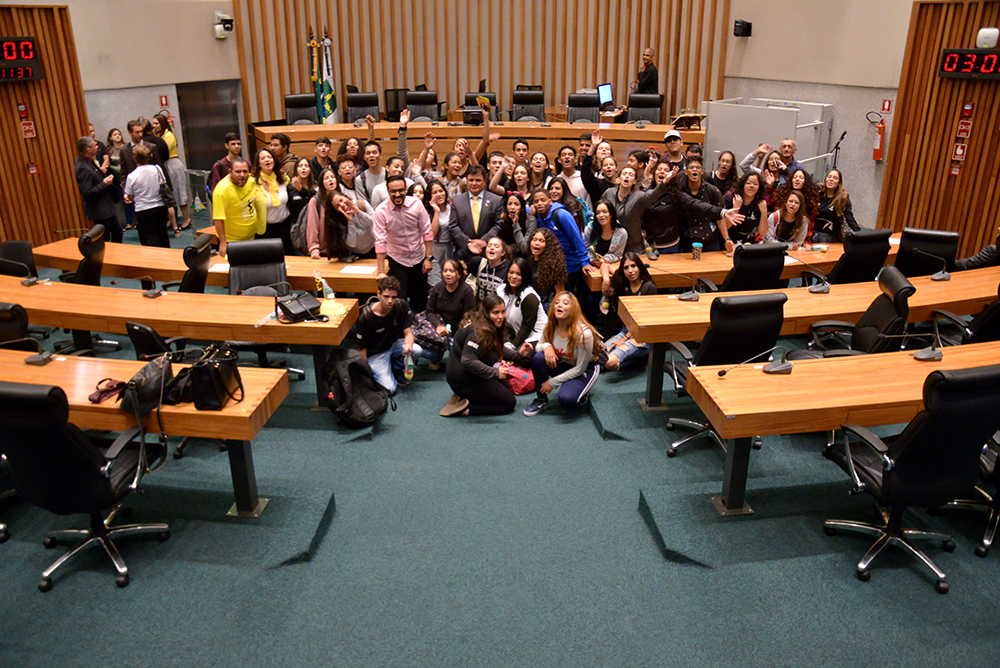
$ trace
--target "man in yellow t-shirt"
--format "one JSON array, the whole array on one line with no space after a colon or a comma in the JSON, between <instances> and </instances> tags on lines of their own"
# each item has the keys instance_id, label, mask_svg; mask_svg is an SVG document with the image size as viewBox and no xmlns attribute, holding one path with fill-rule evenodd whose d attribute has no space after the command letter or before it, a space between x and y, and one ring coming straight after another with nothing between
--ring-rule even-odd
<instances>
[{"instance_id":1,"label":"man in yellow t-shirt","mask_svg":"<svg viewBox=\"0 0 1000 668\"><path fill-rule=\"evenodd\" d=\"M226 255L228 241L251 240L266 230L266 202L262 192L250 175L250 166L248 160L238 157L233 160L230 173L218 183L213 193L213 219L219 240L219 255Z\"/></svg>"}]
</instances>

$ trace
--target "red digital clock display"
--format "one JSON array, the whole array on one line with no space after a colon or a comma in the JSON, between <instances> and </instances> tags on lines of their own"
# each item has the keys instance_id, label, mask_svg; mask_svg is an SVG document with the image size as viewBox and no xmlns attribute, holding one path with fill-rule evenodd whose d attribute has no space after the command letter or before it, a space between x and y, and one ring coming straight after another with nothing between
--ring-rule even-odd
<instances>
[{"instance_id":1,"label":"red digital clock display","mask_svg":"<svg viewBox=\"0 0 1000 668\"><path fill-rule=\"evenodd\" d=\"M37 80L43 78L43 70L34 37L0 37L0 81Z\"/></svg>"},{"instance_id":2,"label":"red digital clock display","mask_svg":"<svg viewBox=\"0 0 1000 668\"><path fill-rule=\"evenodd\" d=\"M1000 79L1000 51L992 49L945 49L942 54L939 72L939 77L956 78L987 79Z\"/></svg>"}]
</instances>

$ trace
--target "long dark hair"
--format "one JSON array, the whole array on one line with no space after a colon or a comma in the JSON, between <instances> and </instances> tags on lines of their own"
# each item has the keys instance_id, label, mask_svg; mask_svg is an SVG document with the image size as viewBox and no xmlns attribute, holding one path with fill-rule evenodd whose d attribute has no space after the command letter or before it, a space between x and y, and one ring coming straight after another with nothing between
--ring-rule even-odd
<instances>
[{"instance_id":1,"label":"long dark hair","mask_svg":"<svg viewBox=\"0 0 1000 668\"><path fill-rule=\"evenodd\" d=\"M517 297L527 288L533 286L534 278L534 273L529 262L524 257L516 257L511 260L508 276L511 268L516 266L519 270L522 278L519 288L512 288L509 283L508 277L504 278L506 287L507 294Z\"/></svg>"},{"instance_id":2,"label":"long dark hair","mask_svg":"<svg viewBox=\"0 0 1000 668\"><path fill-rule=\"evenodd\" d=\"M742 176L728 194L732 196L739 195L743 198L744 188L747 182L751 177L756 177L758 184L758 189L752 201L747 202L744 198L743 206L758 205L759 201L765 198L765 188L763 184L763 178L757 172L749 171Z\"/></svg>"},{"instance_id":3,"label":"long dark hair","mask_svg":"<svg viewBox=\"0 0 1000 668\"><path fill-rule=\"evenodd\" d=\"M625 253L620 261L617 269L611 279L612 287L616 296L620 296L629 290L630 283L625 275L624 268L626 261L631 261L635 263L639 270L640 283L652 280L647 268L640 256L636 253L631 251Z\"/></svg>"},{"instance_id":4,"label":"long dark hair","mask_svg":"<svg viewBox=\"0 0 1000 668\"><path fill-rule=\"evenodd\" d=\"M798 191L802 195L801 208L808 219L814 220L818 214L820 194L820 190L815 184L810 174L803 169L795 169L784 182L775 189L772 204L773 209L778 210L782 208L789 195L794 191L792 181L796 173L802 172L804 179L803 187Z\"/></svg>"},{"instance_id":5,"label":"long dark hair","mask_svg":"<svg viewBox=\"0 0 1000 668\"><path fill-rule=\"evenodd\" d=\"M590 238L586 241L591 244L596 245L601 239L603 229L597 218L597 207L603 203L608 209L610 216L610 226L612 230L622 227L617 219L616 208L614 204L608 200L601 198L594 206L594 218L591 227L591 231Z\"/></svg>"},{"instance_id":6,"label":"long dark hair","mask_svg":"<svg viewBox=\"0 0 1000 668\"><path fill-rule=\"evenodd\" d=\"M261 153L266 152L272 157L273 164L272 171L279 183L286 183L290 180L280 168L279 163L270 149L265 147L257 151L252 174L256 183L260 185L261 166L259 157Z\"/></svg>"},{"instance_id":7,"label":"long dark hair","mask_svg":"<svg viewBox=\"0 0 1000 668\"><path fill-rule=\"evenodd\" d=\"M731 165L725 180L722 184L720 191L724 194L732 189L737 180L738 169L734 154L730 151L726 150L720 154L719 159L728 154L731 160ZM718 168L715 173L711 176L715 177L718 172Z\"/></svg>"},{"instance_id":8,"label":"long dark hair","mask_svg":"<svg viewBox=\"0 0 1000 668\"><path fill-rule=\"evenodd\" d=\"M435 184L441 187L445 194L445 204L447 205L449 202L448 190L444 183L439 179L435 179L428 182L424 191L423 203L429 216L433 217L434 213L431 203L432 191Z\"/></svg>"},{"instance_id":9,"label":"long dark hair","mask_svg":"<svg viewBox=\"0 0 1000 668\"><path fill-rule=\"evenodd\" d=\"M472 327L479 346L480 355L492 349L502 359L504 340L503 327L497 329L488 315L495 306L504 306L503 300L494 293L489 293L481 301L478 308L469 314L469 326Z\"/></svg>"},{"instance_id":10,"label":"long dark hair","mask_svg":"<svg viewBox=\"0 0 1000 668\"><path fill-rule=\"evenodd\" d=\"M515 226L519 226L523 232L526 228L527 214L527 209L524 198L517 191L509 191L502 201L501 214L501 233L505 238L506 243L508 238L512 243L514 238L513 233ZM512 197L520 203L521 209L516 221L511 219L507 210L507 204Z\"/></svg>"},{"instance_id":11,"label":"long dark hair","mask_svg":"<svg viewBox=\"0 0 1000 668\"><path fill-rule=\"evenodd\" d=\"M566 210L573 215L581 232L584 230L584 222L582 208L579 202L570 189L568 184L563 177L558 176L551 179L545 190L550 191L553 185L558 183L561 187L562 191L562 196L558 202L563 205Z\"/></svg>"},{"instance_id":12,"label":"long dark hair","mask_svg":"<svg viewBox=\"0 0 1000 668\"><path fill-rule=\"evenodd\" d=\"M531 237L541 233L546 242L546 246L539 258L537 264L537 285L539 292L543 297L555 288L556 284L565 284L568 279L564 253L558 240L554 233L549 228L538 228ZM531 247L529 238L529 254Z\"/></svg>"},{"instance_id":13,"label":"long dark hair","mask_svg":"<svg viewBox=\"0 0 1000 668\"><path fill-rule=\"evenodd\" d=\"M324 209L324 244L327 258L343 257L349 253L346 243L346 236L349 222L345 214L334 206L334 197L338 194L342 197L347 197L339 193L333 193L320 202Z\"/></svg>"},{"instance_id":14,"label":"long dark hair","mask_svg":"<svg viewBox=\"0 0 1000 668\"><path fill-rule=\"evenodd\" d=\"M153 118L157 120L160 127L160 133L157 134L157 136L162 137L168 130L172 132L172 126L168 118L165 114L161 113L156 113Z\"/></svg>"}]
</instances>

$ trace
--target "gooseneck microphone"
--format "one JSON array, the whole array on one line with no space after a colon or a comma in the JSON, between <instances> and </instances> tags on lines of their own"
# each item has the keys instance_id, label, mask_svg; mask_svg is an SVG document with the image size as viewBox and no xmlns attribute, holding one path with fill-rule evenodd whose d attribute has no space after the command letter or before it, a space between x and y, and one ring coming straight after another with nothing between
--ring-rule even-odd
<instances>
[{"instance_id":1,"label":"gooseneck microphone","mask_svg":"<svg viewBox=\"0 0 1000 668\"><path fill-rule=\"evenodd\" d=\"M829 294L831 287L825 273L821 271L816 267L805 261L797 257L790 256L786 249L785 256L790 257L816 272L820 277L820 282L808 287L807 291L814 294Z\"/></svg>"},{"instance_id":2,"label":"gooseneck microphone","mask_svg":"<svg viewBox=\"0 0 1000 668\"><path fill-rule=\"evenodd\" d=\"M945 258L929 253L918 248L913 248L914 252L933 258L942 262L942 269L930 276L930 280L939 282L944 281L949 281L951 277L949 272L947 270L947 261Z\"/></svg>"},{"instance_id":3,"label":"gooseneck microphone","mask_svg":"<svg viewBox=\"0 0 1000 668\"><path fill-rule=\"evenodd\" d=\"M943 352L941 349L941 342L937 332L934 332L931 345L913 353L914 360L923 361L939 361L943 359ZM881 340L900 338L913 338L910 334L889 335L885 334L878 334L877 338Z\"/></svg>"},{"instance_id":4,"label":"gooseneck microphone","mask_svg":"<svg viewBox=\"0 0 1000 668\"><path fill-rule=\"evenodd\" d=\"M786 358L787 351L781 346L776 346L728 368L718 371L719 377L723 377L729 372L736 369L776 350L781 350L782 354L781 359L764 365L763 372L771 374L790 374L792 369L792 364Z\"/></svg>"},{"instance_id":5,"label":"gooseneck microphone","mask_svg":"<svg viewBox=\"0 0 1000 668\"><path fill-rule=\"evenodd\" d=\"M678 298L681 301L687 301L696 302L700 300L700 293L697 292L697 280L692 277L660 268L661 271L671 275L680 277L685 279L691 281L691 287L688 291L681 294Z\"/></svg>"},{"instance_id":6,"label":"gooseneck microphone","mask_svg":"<svg viewBox=\"0 0 1000 668\"><path fill-rule=\"evenodd\" d=\"M22 285L29 287L37 284L41 281L36 277L32 276L30 268L24 263L4 258L0 258L0 263L4 263L11 265L23 270L23 276L25 277L21 282Z\"/></svg>"}]
</instances>

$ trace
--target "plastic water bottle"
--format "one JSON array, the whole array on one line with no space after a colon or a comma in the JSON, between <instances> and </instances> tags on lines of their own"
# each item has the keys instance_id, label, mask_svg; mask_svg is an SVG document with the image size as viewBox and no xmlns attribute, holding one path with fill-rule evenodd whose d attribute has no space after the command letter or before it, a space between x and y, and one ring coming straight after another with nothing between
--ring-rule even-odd
<instances>
[{"instance_id":1,"label":"plastic water bottle","mask_svg":"<svg viewBox=\"0 0 1000 668\"><path fill-rule=\"evenodd\" d=\"M404 362L405 364L404 377L407 381L411 381L414 375L414 364L412 354L406 354Z\"/></svg>"}]
</instances>

